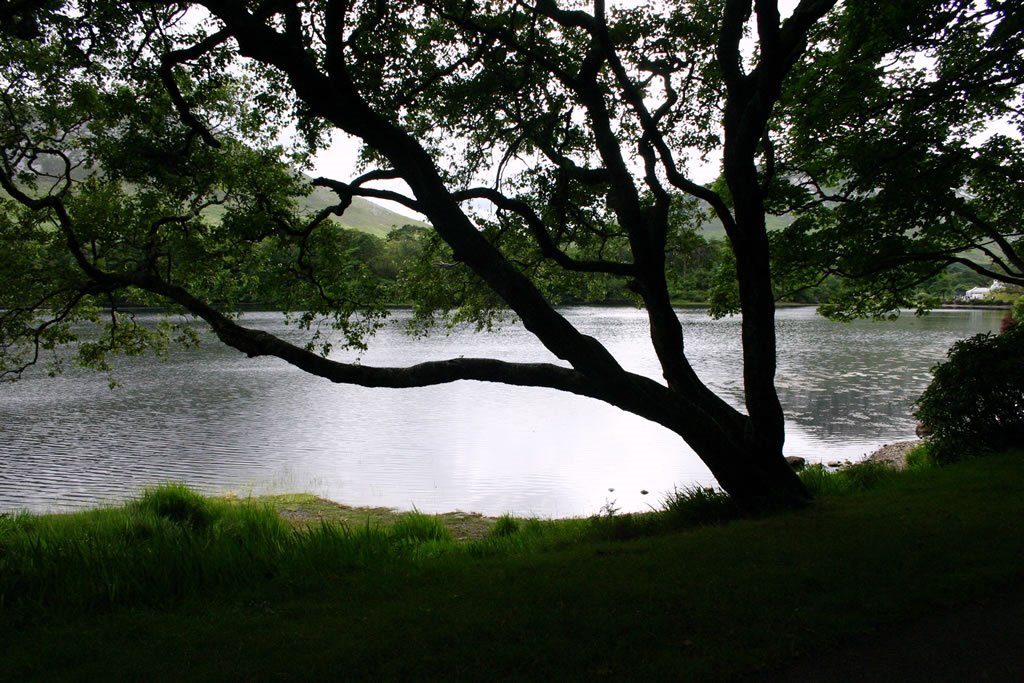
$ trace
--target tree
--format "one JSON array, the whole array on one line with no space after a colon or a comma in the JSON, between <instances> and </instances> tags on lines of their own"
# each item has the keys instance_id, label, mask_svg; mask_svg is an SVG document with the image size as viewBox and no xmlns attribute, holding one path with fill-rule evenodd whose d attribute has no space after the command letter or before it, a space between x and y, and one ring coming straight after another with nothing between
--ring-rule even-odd
<instances>
[{"instance_id":1,"label":"tree","mask_svg":"<svg viewBox=\"0 0 1024 683\"><path fill-rule=\"evenodd\" d=\"M774 385L776 348L766 206L775 185L771 133L788 74L800 64L812 33L837 0L802 0L785 20L771 0L701 0L643 9L565 8L552 1L326 0L316 2L72 3L24 0L4 6L1 186L9 196L0 227L4 240L3 359L12 371L71 336L68 322L111 307L109 335L92 353L159 345L165 340L115 312L118 299L166 302L205 320L223 342L251 356L274 356L331 381L378 387L412 387L467 379L546 387L596 398L646 418L681 435L727 491L746 507L798 504L809 495L783 458L784 416ZM249 274L262 272L268 298L305 313L304 323L329 314L351 343L360 345L385 313L373 284L328 221L356 196L396 200L427 216L441 242L426 250L444 263L425 274L423 310L486 322L505 306L563 363L508 363L486 358L444 359L404 368L380 368L336 362L315 338L305 348L245 326L229 314ZM735 259L742 332L745 413L708 390L686 358L683 328L670 303L665 267L667 247L687 214L708 209L724 224ZM576 330L544 296L551 286L621 278L646 309L663 382L625 371L600 343ZM304 185L281 161L303 162L334 129L361 139L368 170L354 180L316 179L337 193L338 205L309 217L294 209ZM724 182L717 191L687 176L688 155L720 154ZM273 147L290 124L300 137L288 151ZM410 194L380 189L373 181L403 179ZM481 201L493 207L494 215L473 213Z\"/></svg>"},{"instance_id":2,"label":"tree","mask_svg":"<svg viewBox=\"0 0 1024 683\"><path fill-rule=\"evenodd\" d=\"M941 1L897 3L873 0L848 4L818 25L810 57L797 65L780 105L776 159L780 179L771 203L775 210L797 213L800 218L775 239L777 277L807 284L831 273L845 277L843 290L825 310L835 316L889 315L903 306L928 307L928 302L914 297L919 285L952 266L965 267L989 280L1024 285L1024 229L1020 220L1024 203L1024 99L1024 13L1016 2Z\"/></svg>"}]
</instances>

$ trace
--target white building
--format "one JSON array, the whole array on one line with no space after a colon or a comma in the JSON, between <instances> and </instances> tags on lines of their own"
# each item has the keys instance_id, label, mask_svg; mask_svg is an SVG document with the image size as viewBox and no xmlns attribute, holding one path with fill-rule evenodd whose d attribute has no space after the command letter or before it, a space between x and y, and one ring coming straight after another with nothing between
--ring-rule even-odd
<instances>
[{"instance_id":1,"label":"white building","mask_svg":"<svg viewBox=\"0 0 1024 683\"><path fill-rule=\"evenodd\" d=\"M990 292L992 288L986 287L976 287L967 291L964 295L964 299L970 301L984 299Z\"/></svg>"},{"instance_id":2,"label":"white building","mask_svg":"<svg viewBox=\"0 0 1024 683\"><path fill-rule=\"evenodd\" d=\"M964 299L969 301L982 300L992 292L1004 288L1004 283L998 281L994 281L990 287L976 287L969 290L964 294Z\"/></svg>"}]
</instances>

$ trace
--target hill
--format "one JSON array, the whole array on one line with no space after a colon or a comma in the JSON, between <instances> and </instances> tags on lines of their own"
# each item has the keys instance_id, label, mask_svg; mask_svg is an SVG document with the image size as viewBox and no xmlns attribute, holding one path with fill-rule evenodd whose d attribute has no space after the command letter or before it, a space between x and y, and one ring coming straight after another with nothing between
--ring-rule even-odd
<instances>
[{"instance_id":1,"label":"hill","mask_svg":"<svg viewBox=\"0 0 1024 683\"><path fill-rule=\"evenodd\" d=\"M725 239L726 235L724 227L721 222L716 218L709 218L700 226L700 234L707 239ZM788 214L781 216L769 214L766 217L766 223L769 231L779 230L789 226L795 220L795 216Z\"/></svg>"},{"instance_id":2,"label":"hill","mask_svg":"<svg viewBox=\"0 0 1024 683\"><path fill-rule=\"evenodd\" d=\"M383 238L394 229L407 225L430 227L427 223L408 217L369 200L356 196L342 217L331 217L344 227ZM337 202L337 196L326 187L311 187L311 193L298 201L298 208L304 212L314 213ZM63 172L63 168L56 158L44 157L36 162L36 167L42 172L58 176ZM94 173L103 173L92 166L74 168L72 175L73 180L80 180ZM223 208L219 206L208 207L204 215L211 219L218 221L223 214ZM135 186L129 183L125 185L128 192L135 192ZM73 156L82 154L77 150L73 150L69 153ZM0 197L7 197L6 193L0 190Z\"/></svg>"},{"instance_id":3,"label":"hill","mask_svg":"<svg viewBox=\"0 0 1024 683\"><path fill-rule=\"evenodd\" d=\"M332 217L344 227L383 238L394 229L406 225L413 225L421 227L430 227L427 223L400 214L372 201L359 197L354 197L351 204L341 217ZM314 187L312 192L299 202L299 206L303 211L316 212L337 202L337 196L327 188Z\"/></svg>"}]
</instances>

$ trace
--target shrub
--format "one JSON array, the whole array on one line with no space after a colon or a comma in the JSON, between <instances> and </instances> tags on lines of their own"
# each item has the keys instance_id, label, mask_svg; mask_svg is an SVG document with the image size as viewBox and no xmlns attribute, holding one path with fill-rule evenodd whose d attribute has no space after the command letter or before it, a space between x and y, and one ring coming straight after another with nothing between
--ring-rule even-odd
<instances>
[{"instance_id":1,"label":"shrub","mask_svg":"<svg viewBox=\"0 0 1024 683\"><path fill-rule=\"evenodd\" d=\"M932 446L930 456L938 463L957 461L965 451L997 450L1024 445L1024 326L1018 325L999 335L982 334L956 342L949 351L946 360L932 369L933 380L917 401L915 415L928 431Z\"/></svg>"},{"instance_id":2,"label":"shrub","mask_svg":"<svg viewBox=\"0 0 1024 683\"><path fill-rule=\"evenodd\" d=\"M1013 304L1010 312L1008 316L1011 324L1019 325L1024 324L1024 296L1019 296Z\"/></svg>"},{"instance_id":3,"label":"shrub","mask_svg":"<svg viewBox=\"0 0 1024 683\"><path fill-rule=\"evenodd\" d=\"M139 510L149 512L175 523L198 530L207 528L214 519L214 512L208 499L182 484L169 483L145 490L135 504Z\"/></svg>"}]
</instances>

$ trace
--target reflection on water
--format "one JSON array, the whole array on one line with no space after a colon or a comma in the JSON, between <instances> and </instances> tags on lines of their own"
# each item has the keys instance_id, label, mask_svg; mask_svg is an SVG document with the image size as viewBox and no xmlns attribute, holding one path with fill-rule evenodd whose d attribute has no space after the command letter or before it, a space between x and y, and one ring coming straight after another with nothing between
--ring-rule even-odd
<instances>
[{"instance_id":1,"label":"reflection on water","mask_svg":"<svg viewBox=\"0 0 1024 683\"><path fill-rule=\"evenodd\" d=\"M0 385L0 509L62 509L122 498L155 481L183 481L209 492L309 491L348 503L441 511L453 509L558 516L591 514L608 501L627 511L657 504L658 494L678 485L714 482L705 467L679 439L662 428L600 402L554 391L470 382L407 390L368 389L334 384L305 374L275 359L249 359L210 340L199 352L177 352L165 363L146 358L122 359L114 374L123 386L111 391L104 375L77 370L52 380L37 372L13 385ZM999 312L941 311L920 319L908 315L895 322L830 323L803 308L780 310L778 387L788 418L787 452L819 461L861 457L883 443L913 437L912 403L928 381L928 370L957 338L998 328ZM367 364L405 365L428 359L487 355L515 361L553 360L521 326L509 326L496 334L456 333L420 341L402 335L400 312L394 328L383 331L359 360ZM738 317L712 321L699 311L680 311L687 333L687 351L704 380L738 406L742 403ZM642 311L616 308L574 308L565 313L583 331L601 339L628 369L659 378ZM285 329L279 314L246 315L246 323L279 332Z\"/></svg>"}]
</instances>

